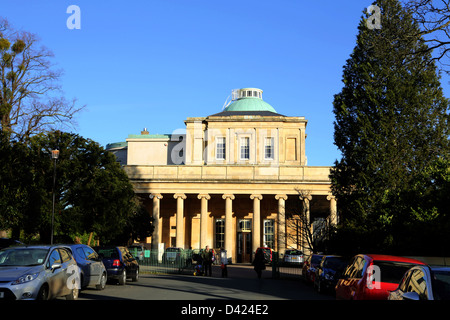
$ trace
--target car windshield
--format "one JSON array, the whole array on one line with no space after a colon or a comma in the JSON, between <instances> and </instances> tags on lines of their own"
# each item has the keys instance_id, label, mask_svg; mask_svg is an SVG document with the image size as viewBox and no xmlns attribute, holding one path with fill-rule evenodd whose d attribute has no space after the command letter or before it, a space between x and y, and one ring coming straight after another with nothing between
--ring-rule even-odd
<instances>
[{"instance_id":1,"label":"car windshield","mask_svg":"<svg viewBox=\"0 0 450 320\"><path fill-rule=\"evenodd\" d=\"M321 262L322 256L316 255L314 256L312 256L311 260L311 264L319 264Z\"/></svg>"},{"instance_id":2,"label":"car windshield","mask_svg":"<svg viewBox=\"0 0 450 320\"><path fill-rule=\"evenodd\" d=\"M303 253L301 251L297 250L287 250L286 253L286 255L302 255Z\"/></svg>"},{"instance_id":3,"label":"car windshield","mask_svg":"<svg viewBox=\"0 0 450 320\"><path fill-rule=\"evenodd\" d=\"M102 256L105 258L111 258L118 259L119 257L118 250L117 252L116 248L101 248L103 249L98 249L98 254L104 255Z\"/></svg>"},{"instance_id":4,"label":"car windshield","mask_svg":"<svg viewBox=\"0 0 450 320\"><path fill-rule=\"evenodd\" d=\"M392 261L374 261L373 264L379 267L381 279L378 281L388 283L399 283L403 277L407 270L415 266L415 264L407 263Z\"/></svg>"},{"instance_id":5,"label":"car windshield","mask_svg":"<svg viewBox=\"0 0 450 320\"><path fill-rule=\"evenodd\" d=\"M340 258L336 257L329 257L325 260L324 264L324 268L327 268L335 270L342 270L342 271L346 268L347 264L347 262Z\"/></svg>"},{"instance_id":6,"label":"car windshield","mask_svg":"<svg viewBox=\"0 0 450 320\"><path fill-rule=\"evenodd\" d=\"M48 253L49 249L37 248L8 248L0 251L0 266L31 266L43 264Z\"/></svg>"},{"instance_id":7,"label":"car windshield","mask_svg":"<svg viewBox=\"0 0 450 320\"><path fill-rule=\"evenodd\" d=\"M450 300L450 272L448 271L434 271L433 288L433 293L436 300Z\"/></svg>"}]
</instances>

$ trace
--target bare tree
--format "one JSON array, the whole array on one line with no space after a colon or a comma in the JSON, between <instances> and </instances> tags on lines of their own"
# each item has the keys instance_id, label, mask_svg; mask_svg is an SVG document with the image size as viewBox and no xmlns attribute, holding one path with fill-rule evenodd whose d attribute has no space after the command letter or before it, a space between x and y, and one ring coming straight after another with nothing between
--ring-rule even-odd
<instances>
[{"instance_id":1,"label":"bare tree","mask_svg":"<svg viewBox=\"0 0 450 320\"><path fill-rule=\"evenodd\" d=\"M404 0L404 5L411 13L416 21L420 24L421 30L417 37L422 38L428 47L425 51L434 52L433 61L437 61L441 65L441 69L448 74L450 74L450 64L448 60L450 56L450 0Z\"/></svg>"},{"instance_id":2,"label":"bare tree","mask_svg":"<svg viewBox=\"0 0 450 320\"><path fill-rule=\"evenodd\" d=\"M307 190L297 190L299 196L297 201L291 199L285 210L286 231L284 235L284 243L306 252L315 252L319 250L323 250L323 246L330 237L330 234L335 230L336 224L336 212L318 212L315 214L311 212L311 201L312 199L311 192Z\"/></svg>"},{"instance_id":3,"label":"bare tree","mask_svg":"<svg viewBox=\"0 0 450 320\"><path fill-rule=\"evenodd\" d=\"M76 100L68 101L62 96L62 92L59 82L62 74L61 70L54 70L51 62L52 52L40 45L37 37L32 33L14 30L6 19L0 18L0 81L1 85L0 98L0 129L9 138L15 138L19 140L25 140L35 133L74 126L74 115L84 107L76 107Z\"/></svg>"}]
</instances>

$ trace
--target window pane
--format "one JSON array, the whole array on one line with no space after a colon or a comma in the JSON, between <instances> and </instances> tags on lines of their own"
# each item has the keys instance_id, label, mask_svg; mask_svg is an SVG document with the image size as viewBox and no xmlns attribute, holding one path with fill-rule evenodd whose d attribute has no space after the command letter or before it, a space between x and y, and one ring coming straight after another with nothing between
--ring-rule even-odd
<instances>
[{"instance_id":1,"label":"window pane","mask_svg":"<svg viewBox=\"0 0 450 320\"><path fill-rule=\"evenodd\" d=\"M264 246L271 248L274 248L275 234L275 227L274 220L270 220L272 219L268 220L264 220Z\"/></svg>"},{"instance_id":2,"label":"window pane","mask_svg":"<svg viewBox=\"0 0 450 320\"><path fill-rule=\"evenodd\" d=\"M226 139L223 137L219 137L217 138L216 147L216 158L221 160L225 160L226 148Z\"/></svg>"},{"instance_id":3,"label":"window pane","mask_svg":"<svg viewBox=\"0 0 450 320\"><path fill-rule=\"evenodd\" d=\"M215 248L221 248L225 246L225 220L223 219L216 219L215 228Z\"/></svg>"},{"instance_id":4,"label":"window pane","mask_svg":"<svg viewBox=\"0 0 450 320\"><path fill-rule=\"evenodd\" d=\"M249 145L250 141L249 137L245 137L241 138L241 157L239 157L243 160L248 160L249 158Z\"/></svg>"},{"instance_id":5,"label":"window pane","mask_svg":"<svg viewBox=\"0 0 450 320\"><path fill-rule=\"evenodd\" d=\"M274 139L270 137L269 138L265 138L265 144L264 148L265 154L265 159L273 159L274 155Z\"/></svg>"}]
</instances>

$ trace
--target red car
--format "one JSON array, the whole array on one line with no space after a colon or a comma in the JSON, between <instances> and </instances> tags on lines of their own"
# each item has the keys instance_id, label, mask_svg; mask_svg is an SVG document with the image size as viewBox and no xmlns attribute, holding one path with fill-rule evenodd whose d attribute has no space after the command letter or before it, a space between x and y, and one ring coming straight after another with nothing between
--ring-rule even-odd
<instances>
[{"instance_id":1,"label":"red car","mask_svg":"<svg viewBox=\"0 0 450 320\"><path fill-rule=\"evenodd\" d=\"M412 267L418 265L424 265L426 264L418 260L396 256L369 254L359 254L351 259L342 277L338 282L336 286L336 299L349 300L386 300L390 292L397 289L398 285L406 271Z\"/></svg>"}]
</instances>

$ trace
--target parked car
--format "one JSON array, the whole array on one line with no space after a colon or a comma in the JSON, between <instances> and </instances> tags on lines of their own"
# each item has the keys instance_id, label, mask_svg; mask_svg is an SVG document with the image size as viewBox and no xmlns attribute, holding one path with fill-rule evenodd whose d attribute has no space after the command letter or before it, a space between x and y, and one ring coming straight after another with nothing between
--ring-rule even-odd
<instances>
[{"instance_id":1,"label":"parked car","mask_svg":"<svg viewBox=\"0 0 450 320\"><path fill-rule=\"evenodd\" d=\"M304 255L302 251L295 249L286 249L285 252L283 260L283 263L287 265L293 265L302 266L304 261Z\"/></svg>"},{"instance_id":2,"label":"parked car","mask_svg":"<svg viewBox=\"0 0 450 320\"><path fill-rule=\"evenodd\" d=\"M255 254L260 250L262 250L264 255L265 263L267 264L271 264L272 262L272 249L268 247L260 247L256 250Z\"/></svg>"},{"instance_id":3,"label":"parked car","mask_svg":"<svg viewBox=\"0 0 450 320\"><path fill-rule=\"evenodd\" d=\"M167 263L176 264L180 263L183 250L182 248L172 247L167 247L163 255L163 263Z\"/></svg>"},{"instance_id":4,"label":"parked car","mask_svg":"<svg viewBox=\"0 0 450 320\"><path fill-rule=\"evenodd\" d=\"M450 267L416 266L407 271L403 277L398 287L395 291L390 292L388 299L391 300L450 300Z\"/></svg>"},{"instance_id":5,"label":"parked car","mask_svg":"<svg viewBox=\"0 0 450 320\"><path fill-rule=\"evenodd\" d=\"M95 286L97 290L102 290L106 287L107 273L106 269L102 260L95 250L89 246L84 244L75 244L71 245L67 245L75 259L80 269L80 277L81 289L85 288L89 286Z\"/></svg>"},{"instance_id":6,"label":"parked car","mask_svg":"<svg viewBox=\"0 0 450 320\"><path fill-rule=\"evenodd\" d=\"M387 300L389 292L395 290L407 270L416 265L424 265L426 264L418 260L402 257L385 255L367 254L360 254L353 257L342 276L339 280L336 286L336 298L346 300Z\"/></svg>"},{"instance_id":7,"label":"parked car","mask_svg":"<svg viewBox=\"0 0 450 320\"><path fill-rule=\"evenodd\" d=\"M145 249L144 245L136 243L129 246L128 245L128 249L132 254L135 258L135 259L139 261L143 261L144 259L144 253Z\"/></svg>"},{"instance_id":8,"label":"parked car","mask_svg":"<svg viewBox=\"0 0 450 320\"><path fill-rule=\"evenodd\" d=\"M333 292L338 281L338 280L342 275L346 268L348 263L348 259L344 257L340 256L332 255L326 255L322 257L322 258L320 263L315 270L314 289L320 293Z\"/></svg>"},{"instance_id":9,"label":"parked car","mask_svg":"<svg viewBox=\"0 0 450 320\"><path fill-rule=\"evenodd\" d=\"M9 238L0 238L0 249L6 248L11 246L22 245L23 243L17 240Z\"/></svg>"},{"instance_id":10,"label":"parked car","mask_svg":"<svg viewBox=\"0 0 450 320\"><path fill-rule=\"evenodd\" d=\"M115 246L107 246L105 247L94 247L94 248L102 259L107 271L107 276L109 280L117 280L119 284L124 285L127 279L131 278L133 282L138 281L139 277L139 265L136 259L132 255L126 247L122 246L113 247Z\"/></svg>"},{"instance_id":11,"label":"parked car","mask_svg":"<svg viewBox=\"0 0 450 320\"><path fill-rule=\"evenodd\" d=\"M314 283L315 277L315 271L317 267L320 263L323 256L322 254L311 254L304 263L303 266L302 270L302 274L304 281L308 284Z\"/></svg>"},{"instance_id":12,"label":"parked car","mask_svg":"<svg viewBox=\"0 0 450 320\"><path fill-rule=\"evenodd\" d=\"M69 300L77 299L80 287L79 278L78 267L70 251L66 247L60 246L24 246L20 247L11 247L0 250L0 300L46 300L62 296Z\"/></svg>"}]
</instances>

